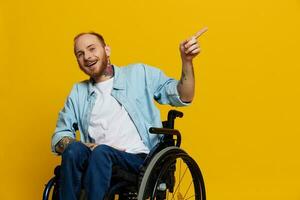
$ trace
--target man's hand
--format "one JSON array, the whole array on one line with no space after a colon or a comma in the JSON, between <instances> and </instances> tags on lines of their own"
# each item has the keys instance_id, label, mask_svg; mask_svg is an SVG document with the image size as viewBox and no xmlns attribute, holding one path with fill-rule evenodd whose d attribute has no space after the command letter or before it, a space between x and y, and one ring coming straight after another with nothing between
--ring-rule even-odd
<instances>
[{"instance_id":1,"label":"man's hand","mask_svg":"<svg viewBox=\"0 0 300 200\"><path fill-rule=\"evenodd\" d=\"M182 72L180 80L178 85L177 86L178 91L180 98L183 102L192 102L192 101L194 97L195 83L193 65L193 61L192 63L193 58L197 56L200 52L200 47L197 41L198 38L209 29L206 27L199 31L193 36L188 40L183 41L180 45L180 51L182 62Z\"/></svg>"},{"instance_id":2,"label":"man's hand","mask_svg":"<svg viewBox=\"0 0 300 200\"><path fill-rule=\"evenodd\" d=\"M98 145L99 144L92 143L83 143L92 150L94 150L94 147L95 149Z\"/></svg>"},{"instance_id":3,"label":"man's hand","mask_svg":"<svg viewBox=\"0 0 300 200\"><path fill-rule=\"evenodd\" d=\"M69 144L75 141L77 141L73 138L69 137L64 137L56 144L55 148L55 151L60 154L62 154L65 149L66 149Z\"/></svg>"},{"instance_id":4,"label":"man's hand","mask_svg":"<svg viewBox=\"0 0 300 200\"><path fill-rule=\"evenodd\" d=\"M184 41L180 44L180 52L182 60L182 62L191 62L193 59L195 57L200 53L201 49L198 43L197 39L208 30L207 26L199 31L193 36L189 39Z\"/></svg>"}]
</instances>

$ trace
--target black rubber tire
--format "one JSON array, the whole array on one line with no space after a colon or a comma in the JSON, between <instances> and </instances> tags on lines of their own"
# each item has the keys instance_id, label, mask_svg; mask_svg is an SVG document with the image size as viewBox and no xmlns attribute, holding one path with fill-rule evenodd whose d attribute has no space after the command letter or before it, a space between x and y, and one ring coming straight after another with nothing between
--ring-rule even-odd
<instances>
[{"instance_id":1,"label":"black rubber tire","mask_svg":"<svg viewBox=\"0 0 300 200\"><path fill-rule=\"evenodd\" d=\"M58 194L57 187L55 187L56 182L56 178L54 177L52 178L51 178L45 186L45 188L43 194L43 200L58 200Z\"/></svg>"},{"instance_id":2,"label":"black rubber tire","mask_svg":"<svg viewBox=\"0 0 300 200\"><path fill-rule=\"evenodd\" d=\"M157 200L161 198L155 196L160 192L153 188L157 188L160 181L164 176L166 177L167 170L175 163L178 158L182 160L187 167L186 169L188 169L192 178L191 184L192 182L194 186L193 188L195 194L194 198L190 198L188 199L202 200L206 200L206 195L204 182L202 174L196 162L183 150L177 147L171 146L173 147L168 147L164 149L157 153L148 165L139 188L138 196L138 200L144 200L148 199L153 200ZM179 183L180 185L180 180Z\"/></svg>"}]
</instances>

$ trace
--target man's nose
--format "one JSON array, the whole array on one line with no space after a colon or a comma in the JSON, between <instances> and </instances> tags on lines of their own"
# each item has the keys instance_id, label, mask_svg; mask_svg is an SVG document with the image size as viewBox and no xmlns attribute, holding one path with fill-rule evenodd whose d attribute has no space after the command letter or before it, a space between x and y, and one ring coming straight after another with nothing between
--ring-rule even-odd
<instances>
[{"instance_id":1,"label":"man's nose","mask_svg":"<svg viewBox=\"0 0 300 200\"><path fill-rule=\"evenodd\" d=\"M92 57L91 53L87 52L84 54L84 59L87 60L88 60Z\"/></svg>"}]
</instances>

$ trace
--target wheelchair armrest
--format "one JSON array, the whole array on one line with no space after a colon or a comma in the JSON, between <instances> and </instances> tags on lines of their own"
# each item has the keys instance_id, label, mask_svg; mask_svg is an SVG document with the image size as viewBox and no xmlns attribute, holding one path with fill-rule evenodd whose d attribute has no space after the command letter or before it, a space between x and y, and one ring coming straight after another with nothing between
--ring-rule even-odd
<instances>
[{"instance_id":1,"label":"wheelchair armrest","mask_svg":"<svg viewBox=\"0 0 300 200\"><path fill-rule=\"evenodd\" d=\"M150 127L149 130L150 133L155 134L173 135L176 135L177 139L176 147L177 146L179 147L181 143L181 135L179 131L177 129L163 128Z\"/></svg>"},{"instance_id":2,"label":"wheelchair armrest","mask_svg":"<svg viewBox=\"0 0 300 200\"><path fill-rule=\"evenodd\" d=\"M164 128L150 127L149 130L150 133L157 134L161 134L176 135L180 135L180 132L177 130L176 129Z\"/></svg>"}]
</instances>

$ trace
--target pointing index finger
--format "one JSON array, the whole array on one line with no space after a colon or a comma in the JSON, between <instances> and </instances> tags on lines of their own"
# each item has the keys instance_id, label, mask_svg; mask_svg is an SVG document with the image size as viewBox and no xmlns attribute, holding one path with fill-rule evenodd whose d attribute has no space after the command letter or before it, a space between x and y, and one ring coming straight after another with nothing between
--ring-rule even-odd
<instances>
[{"instance_id":1,"label":"pointing index finger","mask_svg":"<svg viewBox=\"0 0 300 200\"><path fill-rule=\"evenodd\" d=\"M208 27L204 27L204 28L197 32L197 33L193 36L197 39L208 30Z\"/></svg>"}]
</instances>

